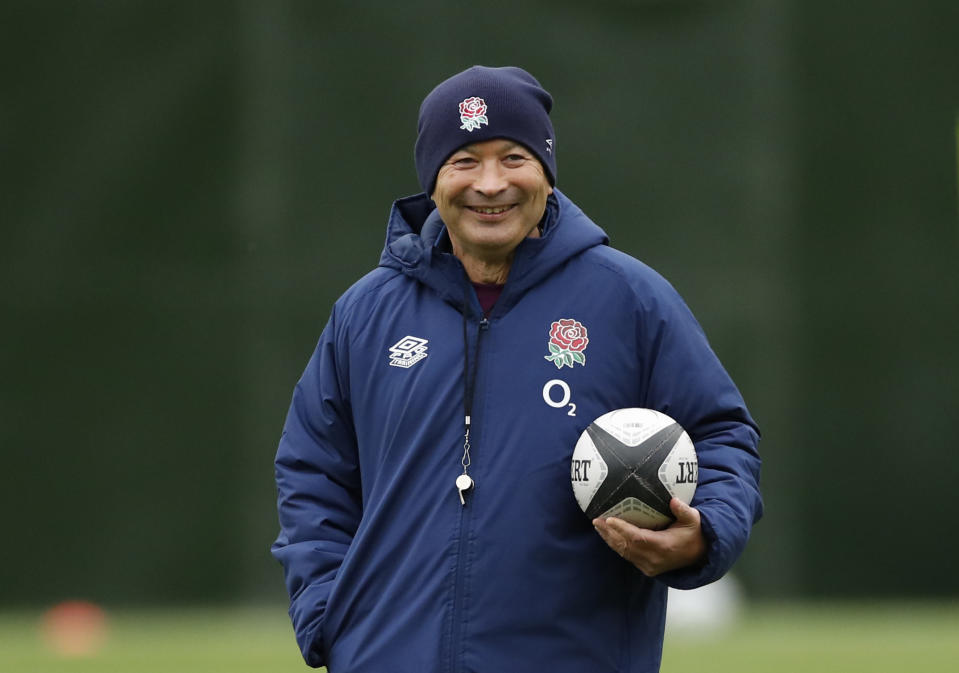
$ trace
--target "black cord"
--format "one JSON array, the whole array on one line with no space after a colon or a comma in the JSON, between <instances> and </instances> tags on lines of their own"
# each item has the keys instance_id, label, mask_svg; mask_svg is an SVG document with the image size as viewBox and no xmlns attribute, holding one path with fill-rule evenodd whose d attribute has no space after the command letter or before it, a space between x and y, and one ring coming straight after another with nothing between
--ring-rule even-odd
<instances>
[{"instance_id":1,"label":"black cord","mask_svg":"<svg viewBox=\"0 0 959 673\"><path fill-rule=\"evenodd\" d=\"M470 296L471 284L467 282L464 293L464 302L462 314L463 318L464 366L464 417L467 433L471 424L471 414L475 389L480 343L479 329L477 333L477 341L474 356L474 362L471 370L470 365L468 331L468 315L470 303Z\"/></svg>"}]
</instances>

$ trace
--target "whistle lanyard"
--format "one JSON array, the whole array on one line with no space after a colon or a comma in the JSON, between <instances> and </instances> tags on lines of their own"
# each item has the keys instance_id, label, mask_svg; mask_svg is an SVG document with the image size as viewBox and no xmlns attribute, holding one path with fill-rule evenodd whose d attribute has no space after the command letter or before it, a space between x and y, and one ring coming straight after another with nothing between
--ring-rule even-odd
<instances>
[{"instance_id":1,"label":"whistle lanyard","mask_svg":"<svg viewBox=\"0 0 959 673\"><path fill-rule=\"evenodd\" d=\"M471 287L468 282L465 287L463 314L464 370L463 374L464 386L464 436L463 453L461 461L463 471L457 478L455 483L461 502L465 506L465 493L474 487L475 483L468 473L471 462L470 445L471 415L475 390L481 339L481 331L484 325L489 323L485 317L481 320L477 335L472 367L470 365L468 330L468 320L467 316L470 298L469 293Z\"/></svg>"}]
</instances>

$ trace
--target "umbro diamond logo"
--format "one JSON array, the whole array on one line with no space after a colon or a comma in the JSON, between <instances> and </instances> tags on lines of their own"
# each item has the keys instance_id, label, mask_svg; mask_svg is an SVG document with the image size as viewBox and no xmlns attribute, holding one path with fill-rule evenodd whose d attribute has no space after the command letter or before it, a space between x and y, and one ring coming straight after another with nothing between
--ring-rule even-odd
<instances>
[{"instance_id":1,"label":"umbro diamond logo","mask_svg":"<svg viewBox=\"0 0 959 673\"><path fill-rule=\"evenodd\" d=\"M390 366L405 368L409 368L421 360L427 357L428 344L428 340L412 336L406 336L389 348Z\"/></svg>"}]
</instances>

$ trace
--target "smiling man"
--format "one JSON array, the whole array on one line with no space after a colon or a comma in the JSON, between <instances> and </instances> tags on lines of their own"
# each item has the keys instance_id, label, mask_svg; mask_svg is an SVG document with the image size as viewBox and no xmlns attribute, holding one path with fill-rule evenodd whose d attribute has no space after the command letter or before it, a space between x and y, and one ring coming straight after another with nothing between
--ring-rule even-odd
<instances>
[{"instance_id":1,"label":"smiling man","mask_svg":"<svg viewBox=\"0 0 959 673\"><path fill-rule=\"evenodd\" d=\"M439 168L432 197L438 213L446 226L454 254L462 263L467 274L473 282L488 284L505 284L516 248L524 238L540 236L538 226L545 211L547 198L553 191L542 165L532 152L513 141L498 139L471 144L457 151Z\"/></svg>"},{"instance_id":2,"label":"smiling man","mask_svg":"<svg viewBox=\"0 0 959 673\"><path fill-rule=\"evenodd\" d=\"M394 202L380 264L339 298L294 394L275 461L281 531L272 551L284 566L291 616L305 661L332 672L653 672L660 664L668 587L691 588L719 579L739 556L760 513L758 431L737 391L683 301L663 278L637 260L610 247L605 233L557 188L551 95L524 69L475 67L447 79L426 96L420 110L414 161L423 192ZM686 429L697 449L700 480L692 505L671 502L675 522L662 531L643 530L615 518L587 520L575 502L569 478L575 441L591 421L610 410L640 406L668 413Z\"/></svg>"}]
</instances>

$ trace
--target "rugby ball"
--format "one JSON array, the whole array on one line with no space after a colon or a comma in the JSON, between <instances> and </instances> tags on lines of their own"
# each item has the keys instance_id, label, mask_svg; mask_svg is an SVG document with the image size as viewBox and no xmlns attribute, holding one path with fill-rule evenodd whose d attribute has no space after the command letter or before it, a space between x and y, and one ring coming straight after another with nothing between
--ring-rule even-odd
<instances>
[{"instance_id":1,"label":"rugby ball","mask_svg":"<svg viewBox=\"0 0 959 673\"><path fill-rule=\"evenodd\" d=\"M669 525L674 519L668 504L673 496L688 504L693 497L698 479L698 462L693 444L685 430L668 415L651 409L625 408L606 413L594 420L581 435L575 446L571 467L571 480L576 501L590 520L600 517L617 517L643 528L660 529Z\"/></svg>"}]
</instances>

